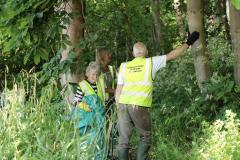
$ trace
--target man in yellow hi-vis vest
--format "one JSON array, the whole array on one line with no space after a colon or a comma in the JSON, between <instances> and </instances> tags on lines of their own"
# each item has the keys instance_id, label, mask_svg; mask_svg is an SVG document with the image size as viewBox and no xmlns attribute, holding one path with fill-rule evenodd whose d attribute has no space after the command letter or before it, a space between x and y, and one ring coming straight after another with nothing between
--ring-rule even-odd
<instances>
[{"instance_id":1,"label":"man in yellow hi-vis vest","mask_svg":"<svg viewBox=\"0 0 240 160\"><path fill-rule=\"evenodd\" d=\"M119 140L119 146L118 154L119 160L128 160L129 156L128 153L129 147L130 149L129 143L132 132L133 126L137 129L140 134L140 141L138 145L137 154L137 160L143 160L147 159L148 155L148 151L150 147L151 127L149 109L152 103L152 91L153 87L152 83L156 73L160 68L165 67L167 61L172 60L183 54L188 48L191 45L199 38L199 33L195 31L191 34L189 36L186 43L166 55L147 58L145 57L148 55L148 51L146 47L143 43L139 42L135 43L133 47L133 55L135 58L131 61L121 64L119 73L118 78L117 87L115 95L118 106L118 110Z\"/></svg>"}]
</instances>

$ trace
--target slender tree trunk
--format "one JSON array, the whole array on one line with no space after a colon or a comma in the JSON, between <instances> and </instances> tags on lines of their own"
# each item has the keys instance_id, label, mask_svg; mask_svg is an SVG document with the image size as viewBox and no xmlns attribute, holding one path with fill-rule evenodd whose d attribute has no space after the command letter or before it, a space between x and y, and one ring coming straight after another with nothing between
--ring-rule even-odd
<instances>
[{"instance_id":1,"label":"slender tree trunk","mask_svg":"<svg viewBox=\"0 0 240 160\"><path fill-rule=\"evenodd\" d=\"M183 20L182 13L180 9L180 0L174 0L174 7L176 14L176 21L178 25L179 29L179 34L182 39L185 35L186 34L184 25Z\"/></svg>"},{"instance_id":2,"label":"slender tree trunk","mask_svg":"<svg viewBox=\"0 0 240 160\"><path fill-rule=\"evenodd\" d=\"M164 29L163 23L161 19L160 8L160 0L151 0L151 5L152 9L153 13L152 11L154 26L153 30L154 32L153 36L154 38L154 42L156 47L156 51L159 52L162 47L163 45L164 47L163 32L163 27Z\"/></svg>"},{"instance_id":3,"label":"slender tree trunk","mask_svg":"<svg viewBox=\"0 0 240 160\"><path fill-rule=\"evenodd\" d=\"M71 42L71 46L68 46L67 49L62 52L62 57L61 61L66 60L68 56L70 50L74 49L74 51L79 62L80 50L76 48L75 48L77 43L79 42L84 35L84 30L83 26L84 20L84 6L83 1L79 0L73 0L69 2L66 7L66 11L69 13L72 13L73 17L69 25L66 30L62 31L69 36ZM77 71L71 71L67 74L63 74L60 76L61 80L61 84L64 85L68 82L78 82L83 78L83 74L78 72L78 69L75 70ZM78 63L77 62L76 67L79 66L80 68L80 64Z\"/></svg>"},{"instance_id":4,"label":"slender tree trunk","mask_svg":"<svg viewBox=\"0 0 240 160\"><path fill-rule=\"evenodd\" d=\"M191 33L196 30L197 31L201 34L200 35L199 40L198 40L191 46L191 50L193 55L194 60L194 64L197 78L199 84L201 87L201 83L209 79L210 78L212 73L211 72L208 62L208 58L205 53L206 49L205 38L204 28L203 21L203 0L188 0L187 3L188 19L188 23L189 29Z\"/></svg>"},{"instance_id":5,"label":"slender tree trunk","mask_svg":"<svg viewBox=\"0 0 240 160\"><path fill-rule=\"evenodd\" d=\"M80 51L76 46L81 39L84 35L84 30L83 26L84 22L84 9L85 5L83 0L71 0L66 6L65 10L73 16L69 25L66 30L62 31L69 36L71 43L62 53L62 57L61 61L63 61L67 59L70 51L73 50L75 53L77 58L77 62L74 71L69 68L69 72L60 75L60 80L61 84L64 88L63 89L66 101L69 103L71 103L75 93L73 91L72 87L68 85L65 85L69 82L77 83L83 79L85 75L81 72L80 55Z\"/></svg>"},{"instance_id":6,"label":"slender tree trunk","mask_svg":"<svg viewBox=\"0 0 240 160\"><path fill-rule=\"evenodd\" d=\"M124 24L122 25L126 25L128 29L124 31L127 31L123 34L126 34L125 38L125 42L126 52L125 51L126 56L126 60L127 62L132 55L132 44L134 43L133 40L132 34L133 32L133 27L132 27L130 22L131 20L128 13L129 7L128 1L123 1L122 5L121 8L122 6L123 22Z\"/></svg>"},{"instance_id":7,"label":"slender tree trunk","mask_svg":"<svg viewBox=\"0 0 240 160\"><path fill-rule=\"evenodd\" d=\"M229 3L230 7L230 27L231 35L233 50L235 56L234 73L234 78L236 82L240 82L240 11L235 8L232 4L231 2Z\"/></svg>"},{"instance_id":8,"label":"slender tree trunk","mask_svg":"<svg viewBox=\"0 0 240 160\"><path fill-rule=\"evenodd\" d=\"M223 23L223 28L225 32L225 36L226 38L229 42L230 44L231 40L230 31L229 24L227 16L227 11L226 2L227 4L226 0L218 0L217 5L217 12L219 13L219 17L221 22L222 25Z\"/></svg>"}]
</instances>

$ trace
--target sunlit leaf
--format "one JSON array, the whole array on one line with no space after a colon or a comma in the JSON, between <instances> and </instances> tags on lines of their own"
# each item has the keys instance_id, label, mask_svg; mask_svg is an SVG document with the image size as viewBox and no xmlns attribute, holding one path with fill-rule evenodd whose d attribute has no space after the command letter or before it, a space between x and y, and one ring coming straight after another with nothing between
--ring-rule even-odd
<instances>
[{"instance_id":1,"label":"sunlit leaf","mask_svg":"<svg viewBox=\"0 0 240 160\"><path fill-rule=\"evenodd\" d=\"M36 65L40 63L40 54L38 53L37 52L34 56L34 62Z\"/></svg>"},{"instance_id":2,"label":"sunlit leaf","mask_svg":"<svg viewBox=\"0 0 240 160\"><path fill-rule=\"evenodd\" d=\"M47 61L49 57L49 54L46 49L42 48L40 48L41 53L40 54L40 55L42 59Z\"/></svg>"},{"instance_id":3,"label":"sunlit leaf","mask_svg":"<svg viewBox=\"0 0 240 160\"><path fill-rule=\"evenodd\" d=\"M16 39L15 38L11 38L9 41L4 43L3 52L7 52L14 48L16 44Z\"/></svg>"}]
</instances>

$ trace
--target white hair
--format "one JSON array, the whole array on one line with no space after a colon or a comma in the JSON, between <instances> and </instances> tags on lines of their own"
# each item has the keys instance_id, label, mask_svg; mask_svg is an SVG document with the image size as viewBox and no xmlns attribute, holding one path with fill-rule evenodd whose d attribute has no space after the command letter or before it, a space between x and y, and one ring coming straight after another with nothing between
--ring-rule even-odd
<instances>
[{"instance_id":1,"label":"white hair","mask_svg":"<svg viewBox=\"0 0 240 160\"><path fill-rule=\"evenodd\" d=\"M95 61L91 61L87 67L86 70L86 75L87 75L92 71L95 73L100 74L100 67L99 63L98 63Z\"/></svg>"},{"instance_id":2,"label":"white hair","mask_svg":"<svg viewBox=\"0 0 240 160\"><path fill-rule=\"evenodd\" d=\"M147 48L142 42L138 42L134 44L133 49L133 53L134 57L137 57L146 56L148 52L147 49Z\"/></svg>"}]
</instances>

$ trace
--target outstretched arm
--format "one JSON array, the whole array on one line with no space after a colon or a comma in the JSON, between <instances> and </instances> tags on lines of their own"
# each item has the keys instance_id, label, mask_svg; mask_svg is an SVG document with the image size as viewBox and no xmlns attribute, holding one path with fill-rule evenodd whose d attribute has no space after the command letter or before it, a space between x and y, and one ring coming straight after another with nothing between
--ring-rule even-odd
<instances>
[{"instance_id":1,"label":"outstretched arm","mask_svg":"<svg viewBox=\"0 0 240 160\"><path fill-rule=\"evenodd\" d=\"M195 31L191 34L190 34L186 42L187 43L185 43L181 46L173 50L169 53L166 55L166 59L167 61L175 59L180 56L184 54L184 53L188 48L191 45L199 38L199 32Z\"/></svg>"},{"instance_id":2,"label":"outstretched arm","mask_svg":"<svg viewBox=\"0 0 240 160\"><path fill-rule=\"evenodd\" d=\"M188 48L189 47L185 42L183 45L173 50L166 55L166 61L172 60L175 59L180 56L184 54L184 53Z\"/></svg>"}]
</instances>

